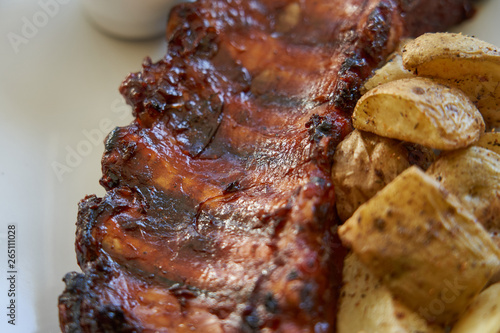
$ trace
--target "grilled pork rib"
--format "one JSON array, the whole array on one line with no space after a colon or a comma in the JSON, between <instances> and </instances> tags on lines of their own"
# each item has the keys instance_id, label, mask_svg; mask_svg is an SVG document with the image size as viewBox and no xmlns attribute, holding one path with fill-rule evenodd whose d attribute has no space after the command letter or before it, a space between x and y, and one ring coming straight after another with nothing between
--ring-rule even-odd
<instances>
[{"instance_id":1,"label":"grilled pork rib","mask_svg":"<svg viewBox=\"0 0 500 333\"><path fill-rule=\"evenodd\" d=\"M70 273L65 277L66 289L59 299L60 320L62 332L272 332L333 332L344 251L336 236L335 198L329 175L335 146L351 130L349 116L359 95L359 86L405 36L443 29L462 20L471 13L467 0L311 0L307 1L265 0L203 0L177 6L171 14L168 27L168 52L157 64L146 58L141 72L129 75L119 89L132 108L136 119L131 125L113 130L106 140L101 183L108 191L102 199L91 195L80 202L76 240L77 258L84 273Z\"/></svg>"}]
</instances>

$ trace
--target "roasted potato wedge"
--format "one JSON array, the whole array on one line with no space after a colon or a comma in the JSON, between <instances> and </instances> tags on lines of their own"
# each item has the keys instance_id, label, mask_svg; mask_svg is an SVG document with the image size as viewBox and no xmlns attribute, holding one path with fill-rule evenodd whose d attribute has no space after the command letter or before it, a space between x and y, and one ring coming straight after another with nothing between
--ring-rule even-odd
<instances>
[{"instance_id":1,"label":"roasted potato wedge","mask_svg":"<svg viewBox=\"0 0 500 333\"><path fill-rule=\"evenodd\" d=\"M405 171L367 202L359 207L352 217L339 228L339 235L343 243L353 251L375 276L379 277L394 295L410 308L428 320L444 324L453 322L463 312L473 299L482 289L500 265L500 251L485 230L454 196L450 194L434 179L414 165Z\"/></svg>"},{"instance_id":2,"label":"roasted potato wedge","mask_svg":"<svg viewBox=\"0 0 500 333\"><path fill-rule=\"evenodd\" d=\"M427 172L431 176L439 181L443 186L460 200L464 207L473 213L477 219L490 233L500 248L500 237L497 235L500 230L500 155L490 150L480 147L472 146L465 149L454 151L444 155L431 165Z\"/></svg>"},{"instance_id":3,"label":"roasted potato wedge","mask_svg":"<svg viewBox=\"0 0 500 333\"><path fill-rule=\"evenodd\" d=\"M496 333L500 332L500 283L498 283L490 286L478 295L473 302L455 325L451 331L451 333L470 333L474 332L483 333Z\"/></svg>"},{"instance_id":4,"label":"roasted potato wedge","mask_svg":"<svg viewBox=\"0 0 500 333\"><path fill-rule=\"evenodd\" d=\"M382 84L392 81L400 79L414 77L413 73L404 67L401 53L397 52L392 55L388 60L385 65L375 71L373 75L366 81L361 90L362 95L363 94L372 89Z\"/></svg>"},{"instance_id":5,"label":"roasted potato wedge","mask_svg":"<svg viewBox=\"0 0 500 333\"><path fill-rule=\"evenodd\" d=\"M368 200L409 166L416 164L423 168L427 168L434 159L432 150L419 146L412 145L396 140L381 137L372 133L353 130L337 147L333 158L332 179L335 188L337 212L342 221L348 219L360 205Z\"/></svg>"},{"instance_id":6,"label":"roasted potato wedge","mask_svg":"<svg viewBox=\"0 0 500 333\"><path fill-rule=\"evenodd\" d=\"M403 50L403 64L405 68L420 76L434 78L460 89L466 93L482 113L488 128L500 127L500 49L493 45L475 38L453 33L430 33L425 34L406 44Z\"/></svg>"},{"instance_id":7,"label":"roasted potato wedge","mask_svg":"<svg viewBox=\"0 0 500 333\"><path fill-rule=\"evenodd\" d=\"M488 132L483 135L482 135L479 140L474 145L486 148L498 154L500 154L500 132Z\"/></svg>"},{"instance_id":8,"label":"roasted potato wedge","mask_svg":"<svg viewBox=\"0 0 500 333\"><path fill-rule=\"evenodd\" d=\"M427 321L398 301L394 298L388 288L384 286L380 280L371 273L365 265L361 263L355 254L351 253L346 258L344 263L343 278L344 285L341 291L340 302L340 308L337 319L337 333L356 333L360 332L379 333L437 333L444 332L444 329L436 325L429 325Z\"/></svg>"},{"instance_id":9,"label":"roasted potato wedge","mask_svg":"<svg viewBox=\"0 0 500 333\"><path fill-rule=\"evenodd\" d=\"M484 123L480 113L463 92L455 88L451 88L437 83L429 79L421 78L411 78L393 81L379 86L362 96L355 108L353 115L353 126L357 129L374 133L382 136L420 144L435 149L450 150L467 146L477 140L484 131Z\"/></svg>"}]
</instances>

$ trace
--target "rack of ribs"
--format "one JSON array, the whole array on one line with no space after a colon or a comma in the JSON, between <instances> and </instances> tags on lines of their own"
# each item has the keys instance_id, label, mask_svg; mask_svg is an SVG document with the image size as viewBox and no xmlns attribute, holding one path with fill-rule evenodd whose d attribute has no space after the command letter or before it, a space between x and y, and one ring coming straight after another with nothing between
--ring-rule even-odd
<instances>
[{"instance_id":1,"label":"rack of ribs","mask_svg":"<svg viewBox=\"0 0 500 333\"><path fill-rule=\"evenodd\" d=\"M395 47L402 38L445 29L470 16L472 10L467 0L202 0L179 5L171 12L167 28L168 52L157 64L146 58L141 72L130 74L121 85L120 92L132 107L135 119L129 126L117 128L106 139L101 183L107 191L105 197L87 196L79 205L76 239L77 258L83 273L72 272L65 275L66 288L59 298L60 325L63 332L290 332L334 332L344 250L336 235L337 222L334 192L330 178L332 155L337 144L351 131L350 114L358 98L361 84Z\"/></svg>"}]
</instances>

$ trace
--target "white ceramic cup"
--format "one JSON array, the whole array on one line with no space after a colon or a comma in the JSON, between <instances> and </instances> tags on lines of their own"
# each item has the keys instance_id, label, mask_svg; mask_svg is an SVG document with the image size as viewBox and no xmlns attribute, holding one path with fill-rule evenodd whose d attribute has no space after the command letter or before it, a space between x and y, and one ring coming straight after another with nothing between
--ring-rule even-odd
<instances>
[{"instance_id":1,"label":"white ceramic cup","mask_svg":"<svg viewBox=\"0 0 500 333\"><path fill-rule=\"evenodd\" d=\"M177 0L82 0L84 8L89 18L99 29L112 36L124 39L135 39L133 40L153 38L164 34L166 30L166 24L169 12L172 6L183 1Z\"/></svg>"}]
</instances>

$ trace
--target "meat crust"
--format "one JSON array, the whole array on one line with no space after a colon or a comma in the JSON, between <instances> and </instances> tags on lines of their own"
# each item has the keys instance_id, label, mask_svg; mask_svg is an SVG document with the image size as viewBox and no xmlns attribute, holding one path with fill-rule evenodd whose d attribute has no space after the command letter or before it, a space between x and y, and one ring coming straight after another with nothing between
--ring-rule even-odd
<instances>
[{"instance_id":1,"label":"meat crust","mask_svg":"<svg viewBox=\"0 0 500 333\"><path fill-rule=\"evenodd\" d=\"M345 251L337 239L335 201L330 172L335 146L351 131L350 114L358 98L360 85L394 48L401 38L429 31L441 30L468 17L472 13L468 1L462 0L322 0L298 1L276 0L202 0L178 5L171 13L167 29L168 52L157 64L146 58L141 72L129 74L119 90L133 109L135 121L128 126L115 129L106 139L101 183L107 191L104 197L89 196L80 202L76 238L77 259L83 273L68 273L65 278L66 288L59 299L60 320L62 332L285 332L334 332L337 300Z\"/></svg>"}]
</instances>

